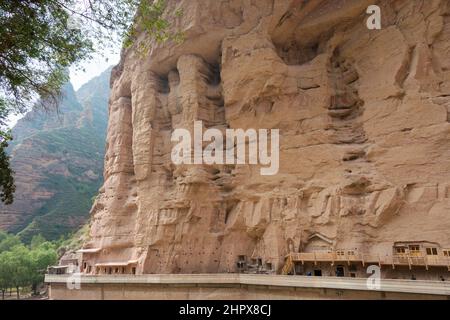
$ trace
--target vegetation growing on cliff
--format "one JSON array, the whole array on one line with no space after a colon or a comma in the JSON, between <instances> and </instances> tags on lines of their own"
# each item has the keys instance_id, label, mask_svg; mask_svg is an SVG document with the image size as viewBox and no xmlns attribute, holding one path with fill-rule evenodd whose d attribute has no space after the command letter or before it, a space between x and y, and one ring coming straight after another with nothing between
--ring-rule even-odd
<instances>
[{"instance_id":1,"label":"vegetation growing on cliff","mask_svg":"<svg viewBox=\"0 0 450 320\"><path fill-rule=\"evenodd\" d=\"M175 20L183 15L183 11L179 9L169 13L164 17L164 13L167 8L167 0L155 0L154 2L146 1L140 1L137 10L135 21L125 35L124 47L129 47L135 44L138 51L144 55L148 53L151 43L153 40L159 43L163 43L167 41L173 41L179 43L184 40L184 35L181 31L172 29ZM139 39L138 38L142 32L146 36Z\"/></svg>"},{"instance_id":2,"label":"vegetation growing on cliff","mask_svg":"<svg viewBox=\"0 0 450 320\"><path fill-rule=\"evenodd\" d=\"M12 156L11 161L12 168L17 172L16 177L17 195L15 203L10 206L0 206L0 214L12 211L21 212L20 217L7 226L7 231L18 234L24 243L29 243L34 235L42 234L47 240L55 240L75 230L85 223L92 205L91 198L96 195L103 181L102 173L103 169L108 107L110 68L99 76L91 80L75 92L70 84L64 87L64 99L60 102L60 115L51 115L33 111L19 121L12 131L16 138L11 144L9 151ZM29 195L45 193L47 196L36 201Z\"/></svg>"}]
</instances>

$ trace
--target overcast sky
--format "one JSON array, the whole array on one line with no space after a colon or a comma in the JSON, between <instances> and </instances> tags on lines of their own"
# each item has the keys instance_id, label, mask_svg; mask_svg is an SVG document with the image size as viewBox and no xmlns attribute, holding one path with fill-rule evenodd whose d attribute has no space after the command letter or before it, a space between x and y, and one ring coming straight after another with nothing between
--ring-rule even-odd
<instances>
[{"instance_id":1,"label":"overcast sky","mask_svg":"<svg viewBox=\"0 0 450 320\"><path fill-rule=\"evenodd\" d=\"M120 56L119 52L113 54L109 53L103 57L101 55L97 55L91 60L85 62L81 65L85 70L85 72L78 70L78 72L74 66L70 70L70 80L76 91L84 84L93 78L99 75L111 65L115 65L119 62Z\"/></svg>"}]
</instances>

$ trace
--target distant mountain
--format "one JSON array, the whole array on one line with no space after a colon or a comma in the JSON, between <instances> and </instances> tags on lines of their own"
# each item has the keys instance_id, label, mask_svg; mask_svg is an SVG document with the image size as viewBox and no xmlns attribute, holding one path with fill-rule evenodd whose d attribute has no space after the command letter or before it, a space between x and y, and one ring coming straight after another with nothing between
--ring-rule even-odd
<instances>
[{"instance_id":1,"label":"distant mountain","mask_svg":"<svg viewBox=\"0 0 450 320\"><path fill-rule=\"evenodd\" d=\"M63 98L58 113L47 113L40 111L30 111L12 130L14 139L9 149L12 167L15 172L16 193L14 202L11 206L0 205L0 229L19 234L25 242L34 235L41 234L48 239L55 239L76 229L85 222L88 217L92 201L103 181L103 167L105 140L108 116L109 82L111 67L103 73L89 82L75 92L71 84L64 85Z\"/></svg>"}]
</instances>

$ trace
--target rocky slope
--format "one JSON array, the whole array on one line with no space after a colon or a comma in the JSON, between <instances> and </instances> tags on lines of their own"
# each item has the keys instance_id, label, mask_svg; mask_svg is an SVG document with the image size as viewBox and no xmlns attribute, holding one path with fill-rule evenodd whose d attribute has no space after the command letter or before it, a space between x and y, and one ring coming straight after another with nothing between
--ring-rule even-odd
<instances>
[{"instance_id":1,"label":"rocky slope","mask_svg":"<svg viewBox=\"0 0 450 320\"><path fill-rule=\"evenodd\" d=\"M125 51L120 65L113 70L104 176L105 182L92 209L91 239L84 247L94 249L85 258L89 263L138 260L137 273L220 272L235 271L239 254L262 259L279 271L288 252L302 250L311 235L318 234L331 240L334 248L353 248L369 253L391 253L393 241L424 240L437 242L444 247L450 247L450 6L447 0L416 1L404 0L305 0L220 0L168 1L167 13L182 9L183 15L173 22L173 28L182 30L186 36L183 43L154 44L145 58L132 49ZM256 165L173 165L170 155L173 144L169 139L174 128L192 128L194 120L202 120L207 128L280 128L280 170L276 176L262 176ZM368 30L366 8L377 3L382 11L382 30Z\"/></svg>"},{"instance_id":2,"label":"rocky slope","mask_svg":"<svg viewBox=\"0 0 450 320\"><path fill-rule=\"evenodd\" d=\"M41 234L48 239L55 239L76 229L86 221L92 201L103 180L102 176L105 139L107 120L107 107L109 92L110 68L100 76L91 80L76 92L69 83L63 89L63 98L58 114L35 111L29 112L13 129L14 140L10 147L12 169L15 171L16 192L14 205L0 207L0 228L15 233L19 233L24 240L29 240L34 234Z\"/></svg>"}]
</instances>

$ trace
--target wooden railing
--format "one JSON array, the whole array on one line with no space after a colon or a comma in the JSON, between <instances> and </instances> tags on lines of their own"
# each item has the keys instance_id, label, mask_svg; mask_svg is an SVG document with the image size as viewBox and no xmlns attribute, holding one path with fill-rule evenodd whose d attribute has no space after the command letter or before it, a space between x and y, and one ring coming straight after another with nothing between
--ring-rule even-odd
<instances>
[{"instance_id":1,"label":"wooden railing","mask_svg":"<svg viewBox=\"0 0 450 320\"><path fill-rule=\"evenodd\" d=\"M424 266L427 268L430 266L440 266L450 268L450 257L438 256L421 256L399 255L390 256L388 255L373 255L354 253L356 254L348 254L346 251L343 255L336 252L313 252L311 253L291 253L287 256L294 262L332 262L330 263L339 262L360 262L363 264L395 265L415 266Z\"/></svg>"}]
</instances>

